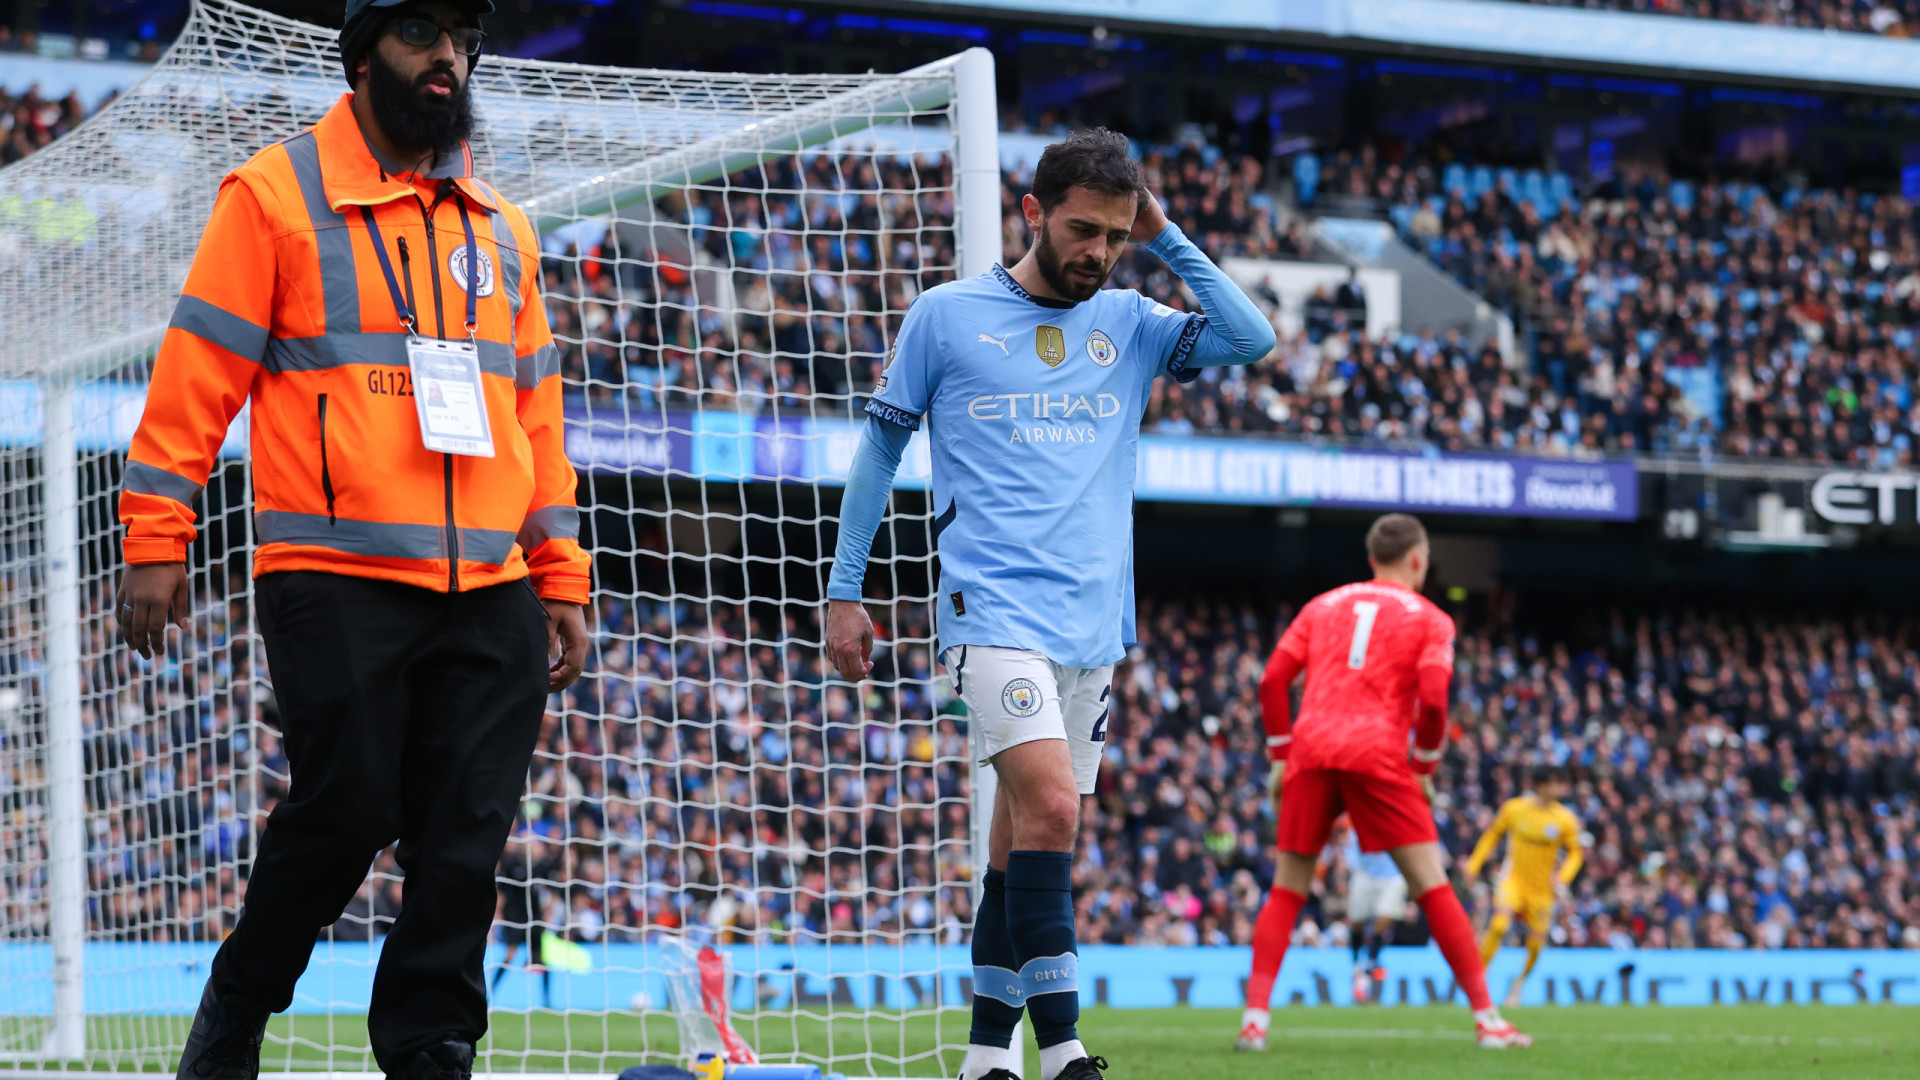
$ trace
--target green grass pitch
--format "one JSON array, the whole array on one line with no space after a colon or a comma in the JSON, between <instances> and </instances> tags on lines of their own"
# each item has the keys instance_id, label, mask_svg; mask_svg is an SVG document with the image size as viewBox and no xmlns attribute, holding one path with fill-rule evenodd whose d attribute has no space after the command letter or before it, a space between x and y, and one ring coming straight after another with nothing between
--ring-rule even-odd
<instances>
[{"instance_id":1,"label":"green grass pitch","mask_svg":"<svg viewBox=\"0 0 1920 1080\"><path fill-rule=\"evenodd\" d=\"M1512 1010L1508 1015L1537 1041L1530 1050L1483 1051L1473 1046L1465 1008L1294 1008L1275 1011L1270 1051L1257 1055L1232 1052L1238 1010L1090 1010L1079 1029L1089 1048L1112 1061L1111 1080L1184 1080L1215 1077L1340 1078L1375 1076L1397 1080L1613 1080L1723 1077L1864 1080L1920 1077L1920 1009L1897 1006L1744 1006L1677 1008L1577 1006ZM668 1017L498 1013L478 1066L479 1071L555 1071L568 1064L577 1073L608 1076L630 1063L670 1061L676 1041ZM863 1020L746 1022L742 1032L771 1060L799 1051L850 1075L902 1075L923 1077L954 1076L958 1055L942 1061L927 1053L934 1042L933 1020L875 1016ZM263 1067L267 1071L322 1068L330 1045L334 1069L373 1072L365 1047L364 1021L358 1015L275 1017ZM91 1069L172 1068L148 1054L115 1054L111 1047L151 1047L184 1034L185 1019L96 1019L90 1043L103 1055L88 1064ZM950 1041L965 1040L966 1013L953 1010L941 1024ZM863 1055L869 1045L888 1060Z\"/></svg>"}]
</instances>

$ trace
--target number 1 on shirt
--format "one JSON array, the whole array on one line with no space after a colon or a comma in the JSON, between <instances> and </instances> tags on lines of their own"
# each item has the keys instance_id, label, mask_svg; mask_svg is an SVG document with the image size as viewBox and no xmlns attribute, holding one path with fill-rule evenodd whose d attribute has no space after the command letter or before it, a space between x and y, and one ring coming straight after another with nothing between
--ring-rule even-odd
<instances>
[{"instance_id":1,"label":"number 1 on shirt","mask_svg":"<svg viewBox=\"0 0 1920 1080\"><path fill-rule=\"evenodd\" d=\"M1379 610L1379 603L1371 601L1356 601L1353 608L1356 620L1353 632L1348 659L1348 668L1355 670L1363 669L1366 659L1371 635Z\"/></svg>"}]
</instances>

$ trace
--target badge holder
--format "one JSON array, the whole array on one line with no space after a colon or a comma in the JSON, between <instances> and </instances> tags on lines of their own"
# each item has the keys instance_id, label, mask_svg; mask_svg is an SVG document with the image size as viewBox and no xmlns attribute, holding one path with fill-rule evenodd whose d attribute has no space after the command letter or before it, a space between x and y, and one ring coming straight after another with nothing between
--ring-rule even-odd
<instances>
[{"instance_id":1,"label":"badge holder","mask_svg":"<svg viewBox=\"0 0 1920 1080\"><path fill-rule=\"evenodd\" d=\"M467 456L491 458L495 453L492 439L475 342L425 338L410 333L406 344L422 443L430 451Z\"/></svg>"},{"instance_id":2,"label":"badge holder","mask_svg":"<svg viewBox=\"0 0 1920 1080\"><path fill-rule=\"evenodd\" d=\"M465 341L425 337L418 333L416 317L403 295L370 209L361 208L406 336L406 349L421 440L426 450L454 455L492 458L495 452L477 348L476 241L464 204L460 208L467 241L468 270Z\"/></svg>"}]
</instances>

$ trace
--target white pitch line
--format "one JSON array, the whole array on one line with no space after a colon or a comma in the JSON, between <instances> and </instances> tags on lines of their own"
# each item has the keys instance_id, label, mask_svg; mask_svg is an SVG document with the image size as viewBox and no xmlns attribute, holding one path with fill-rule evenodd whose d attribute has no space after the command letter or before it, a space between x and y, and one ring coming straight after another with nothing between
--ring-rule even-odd
<instances>
[{"instance_id":1,"label":"white pitch line","mask_svg":"<svg viewBox=\"0 0 1920 1080\"><path fill-rule=\"evenodd\" d=\"M1654 1033L1557 1033L1536 1037L1536 1042L1577 1042L1586 1041L1653 1044L1725 1044L1767 1046L1800 1046L1869 1048L1887 1045L1888 1040L1862 1036L1843 1039L1830 1036L1800 1037L1727 1033L1690 1034ZM1269 1029L1269 1036L1308 1040L1327 1039L1473 1041L1473 1033L1453 1028L1418 1029L1316 1028L1290 1027ZM1128 1035L1187 1037L1192 1034L1191 1028L1128 1027Z\"/></svg>"}]
</instances>

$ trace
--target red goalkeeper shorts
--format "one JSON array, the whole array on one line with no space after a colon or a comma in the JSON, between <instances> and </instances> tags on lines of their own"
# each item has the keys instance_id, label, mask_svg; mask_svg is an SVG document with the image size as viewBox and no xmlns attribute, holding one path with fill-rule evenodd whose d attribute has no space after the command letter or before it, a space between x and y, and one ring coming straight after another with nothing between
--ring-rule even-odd
<instances>
[{"instance_id":1,"label":"red goalkeeper shorts","mask_svg":"<svg viewBox=\"0 0 1920 1080\"><path fill-rule=\"evenodd\" d=\"M1409 771L1391 775L1313 768L1298 770L1288 769L1283 778L1278 814L1277 845L1280 850L1317 858L1326 843L1334 821L1343 810L1349 814L1362 851L1376 852L1413 844L1437 841L1437 832L1429 805L1415 777Z\"/></svg>"}]
</instances>

